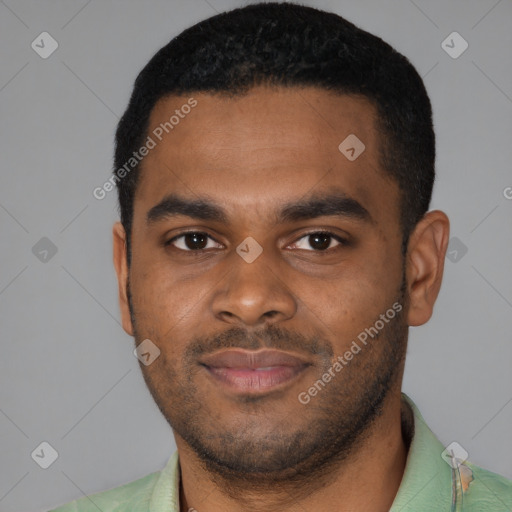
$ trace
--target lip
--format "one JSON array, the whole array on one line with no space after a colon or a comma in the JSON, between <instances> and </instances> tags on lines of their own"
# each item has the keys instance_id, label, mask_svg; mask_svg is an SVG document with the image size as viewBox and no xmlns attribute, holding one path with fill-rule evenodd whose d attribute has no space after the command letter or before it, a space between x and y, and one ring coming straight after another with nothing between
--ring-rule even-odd
<instances>
[{"instance_id":1,"label":"lip","mask_svg":"<svg viewBox=\"0 0 512 512\"><path fill-rule=\"evenodd\" d=\"M287 385L312 364L300 356L285 352L274 350L247 351L238 349L229 349L204 357L200 362L215 380L225 385L233 391L246 394L266 392L277 389L281 389Z\"/></svg>"}]
</instances>

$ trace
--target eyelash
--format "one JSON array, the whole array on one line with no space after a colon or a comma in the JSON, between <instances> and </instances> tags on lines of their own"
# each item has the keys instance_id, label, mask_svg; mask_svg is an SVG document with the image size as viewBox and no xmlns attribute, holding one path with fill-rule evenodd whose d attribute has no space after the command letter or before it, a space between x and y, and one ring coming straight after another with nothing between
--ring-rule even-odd
<instances>
[{"instance_id":1,"label":"eyelash","mask_svg":"<svg viewBox=\"0 0 512 512\"><path fill-rule=\"evenodd\" d=\"M321 231L314 231L304 234L296 240L293 244L304 238L314 235L322 235L327 236L335 240L339 243L339 246L332 247L322 250L311 249L307 252L313 252L321 254L331 253L341 246L349 246L349 241L331 232L319 230ZM177 235L164 243L165 247L172 246L177 250L188 253L194 253L199 254L212 249L198 249L194 250L190 249L181 249L173 246L173 242L188 235L199 234L204 235L215 242L218 243L215 239L206 233L201 231L187 231ZM298 250L304 250L303 248Z\"/></svg>"}]
</instances>

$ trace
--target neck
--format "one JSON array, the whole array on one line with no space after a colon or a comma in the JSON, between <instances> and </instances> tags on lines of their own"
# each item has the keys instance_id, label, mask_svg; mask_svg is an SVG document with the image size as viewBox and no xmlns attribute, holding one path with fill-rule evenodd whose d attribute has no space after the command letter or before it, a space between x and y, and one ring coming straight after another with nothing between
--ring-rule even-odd
<instances>
[{"instance_id":1,"label":"neck","mask_svg":"<svg viewBox=\"0 0 512 512\"><path fill-rule=\"evenodd\" d=\"M275 484L260 485L251 488L249 478L241 492L225 492L232 487L232 482L223 482L215 475L208 472L196 455L180 437L175 434L180 460L181 477L180 496L181 512L192 510L214 512L266 511L285 512L301 509L319 512L346 512L354 510L364 510L368 512L384 512L389 510L400 485L404 470L407 454L407 447L402 434L401 419L401 397L399 391L393 391L386 398L382 413L372 425L362 440L350 455L329 468L329 472L316 475L305 475L302 479L290 478L290 486Z\"/></svg>"}]
</instances>

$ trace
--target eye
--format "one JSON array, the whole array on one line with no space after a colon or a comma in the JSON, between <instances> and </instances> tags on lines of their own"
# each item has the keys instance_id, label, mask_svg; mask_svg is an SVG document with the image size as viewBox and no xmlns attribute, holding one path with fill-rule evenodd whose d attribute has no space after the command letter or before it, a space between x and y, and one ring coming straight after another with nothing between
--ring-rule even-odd
<instances>
[{"instance_id":1,"label":"eye","mask_svg":"<svg viewBox=\"0 0 512 512\"><path fill-rule=\"evenodd\" d=\"M316 252L327 252L339 246L348 245L347 241L341 237L332 233L323 231L319 231L306 234L300 238L290 246L294 249L309 250ZM165 242L165 246L171 245L179 250L187 252L197 252L209 249L215 249L222 248L222 245L217 242L205 232L189 231L180 234ZM209 241L214 244L209 246ZM336 242L335 246L332 242Z\"/></svg>"},{"instance_id":2,"label":"eye","mask_svg":"<svg viewBox=\"0 0 512 512\"><path fill-rule=\"evenodd\" d=\"M304 250L309 250L307 246L311 247L316 252L326 252L329 250L341 245L346 245L349 243L342 238L332 233L321 231L320 232L316 232L305 235L292 245L292 247ZM337 245L332 246L332 241L336 241Z\"/></svg>"},{"instance_id":3,"label":"eye","mask_svg":"<svg viewBox=\"0 0 512 512\"><path fill-rule=\"evenodd\" d=\"M166 246L171 245L181 250L189 252L198 251L213 248L208 246L208 242L211 241L216 243L207 233L191 231L180 234L174 237L165 243ZM212 247L214 248L220 248L218 247Z\"/></svg>"}]
</instances>

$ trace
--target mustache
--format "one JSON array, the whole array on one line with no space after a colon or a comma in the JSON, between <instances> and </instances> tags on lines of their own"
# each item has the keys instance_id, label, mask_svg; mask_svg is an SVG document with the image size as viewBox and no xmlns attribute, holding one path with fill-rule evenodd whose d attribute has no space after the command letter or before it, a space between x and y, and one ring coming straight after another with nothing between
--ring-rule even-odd
<instances>
[{"instance_id":1,"label":"mustache","mask_svg":"<svg viewBox=\"0 0 512 512\"><path fill-rule=\"evenodd\" d=\"M245 329L234 327L215 336L196 337L190 342L183 357L190 362L202 356L223 349L236 348L250 350L256 350L266 348L311 355L320 356L326 360L332 358L334 354L331 344L321 336L308 337L301 333L287 331L275 326L269 326L261 330L249 332Z\"/></svg>"}]
</instances>

